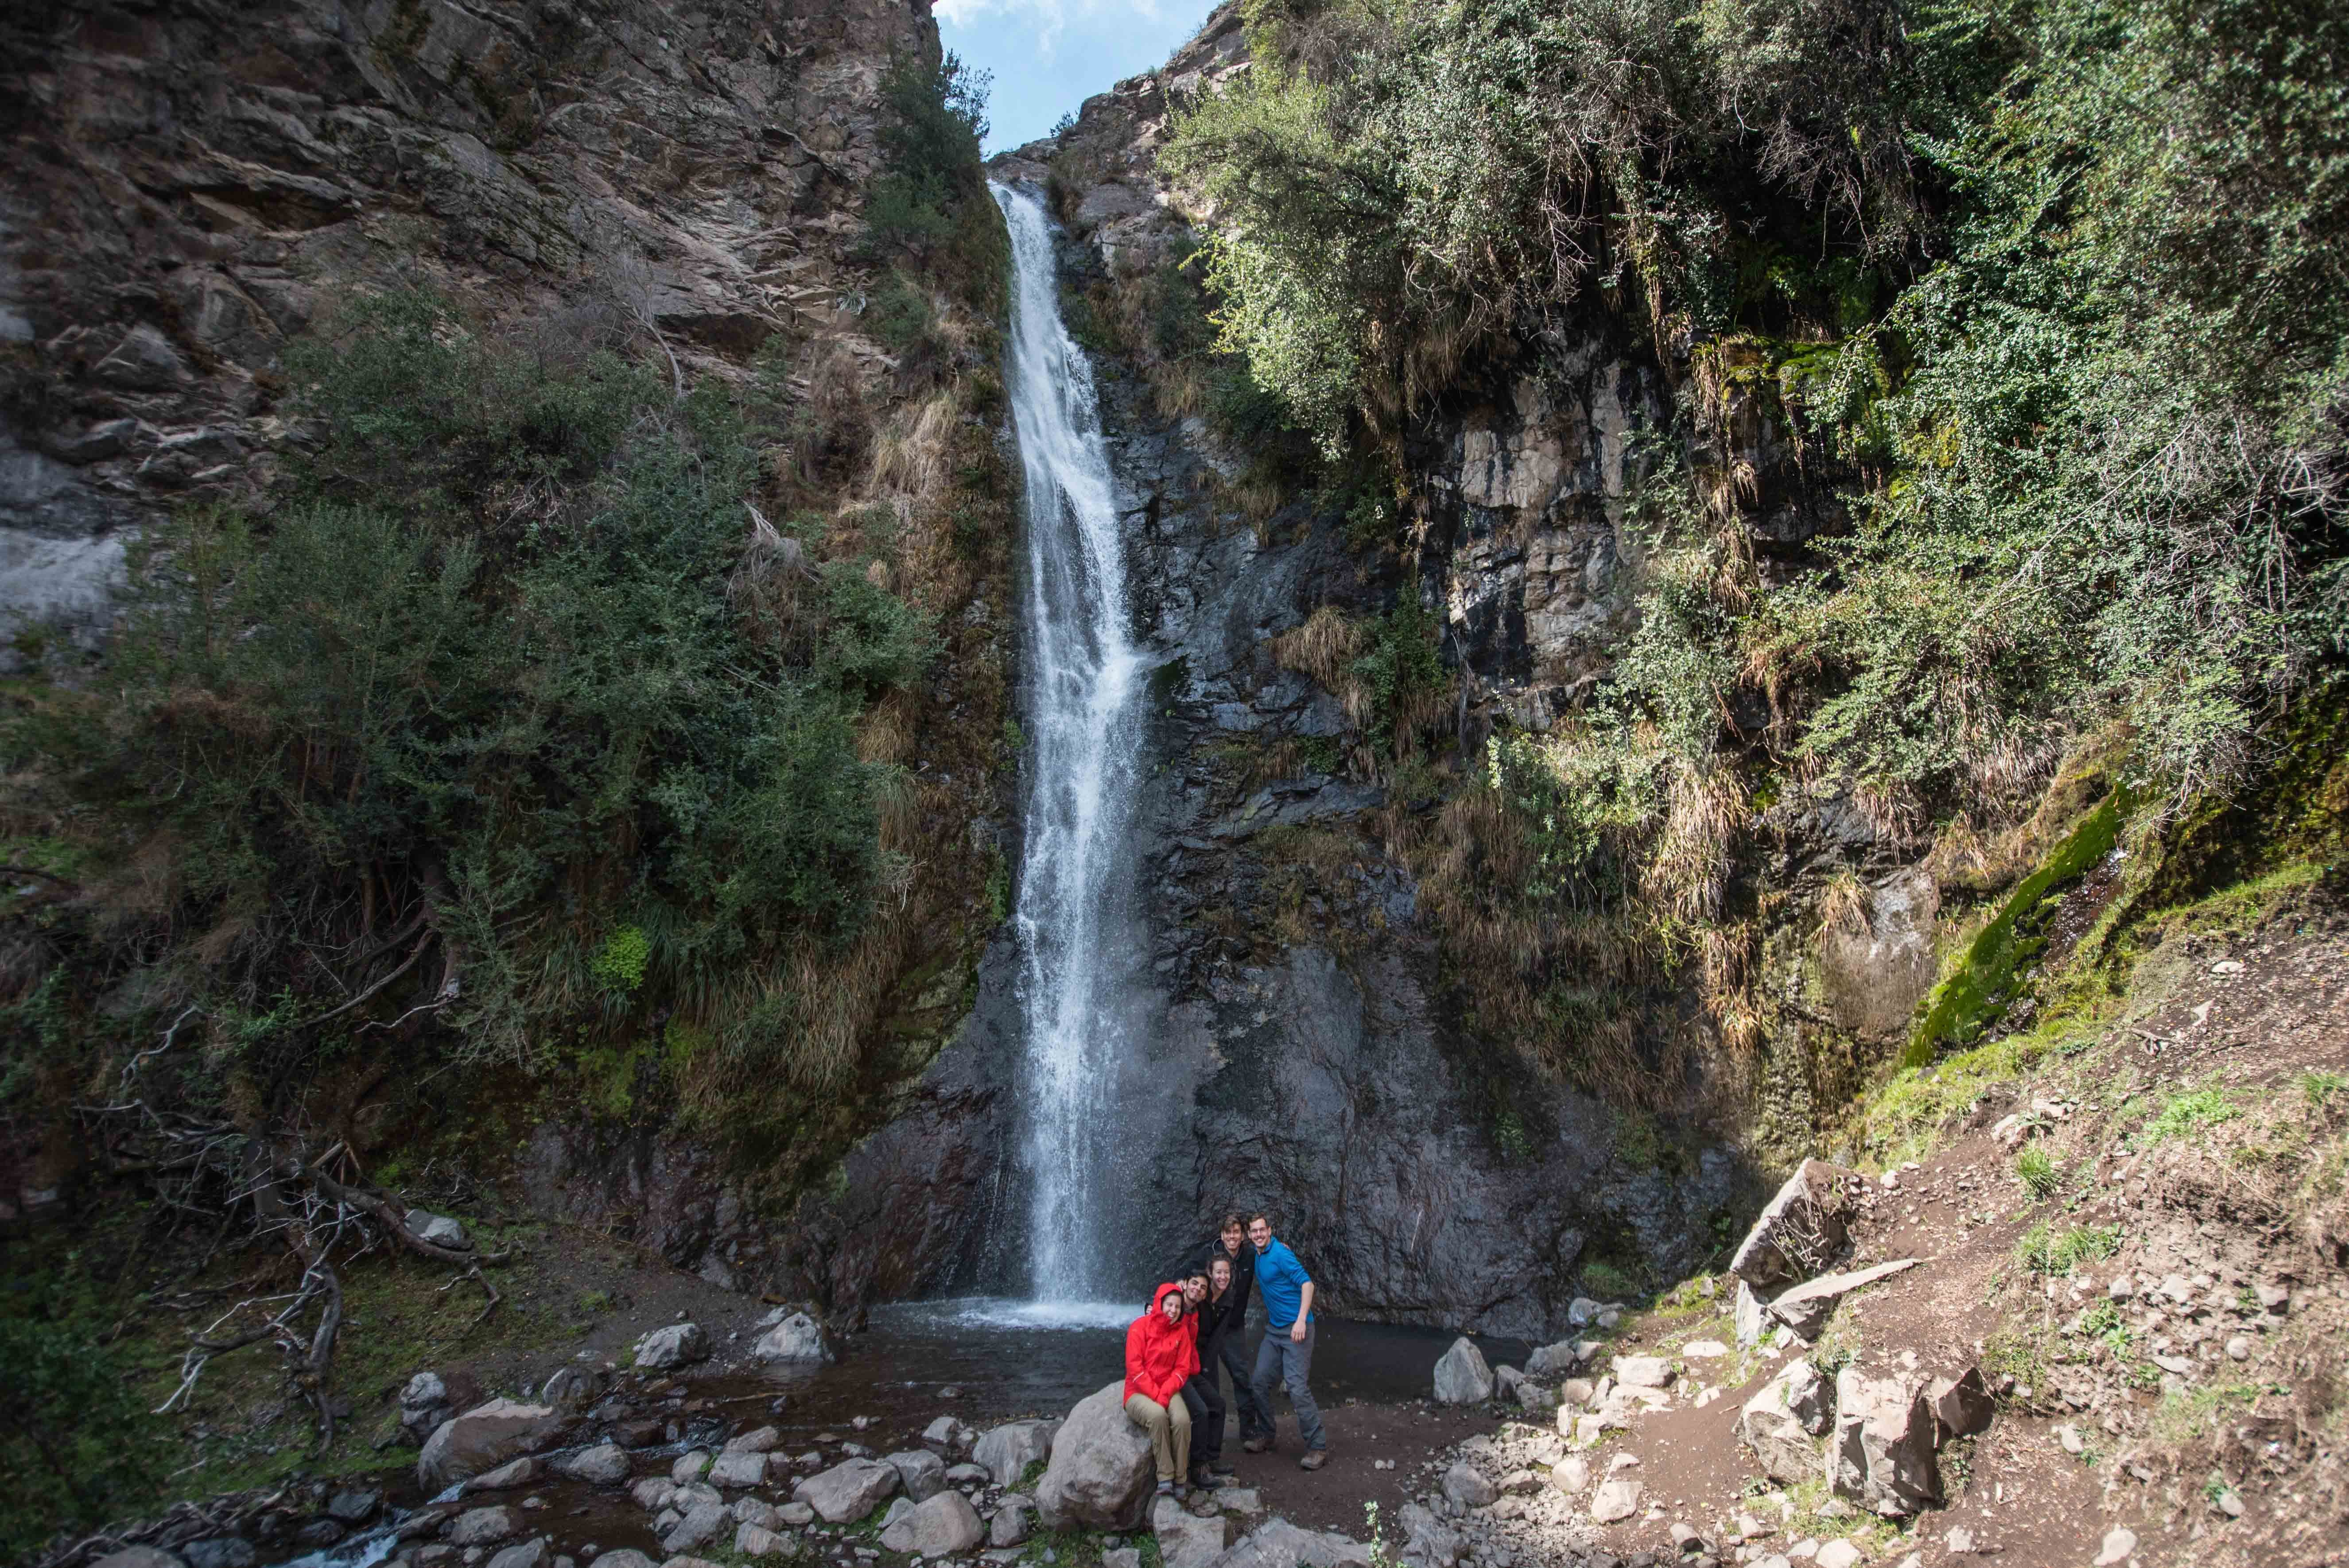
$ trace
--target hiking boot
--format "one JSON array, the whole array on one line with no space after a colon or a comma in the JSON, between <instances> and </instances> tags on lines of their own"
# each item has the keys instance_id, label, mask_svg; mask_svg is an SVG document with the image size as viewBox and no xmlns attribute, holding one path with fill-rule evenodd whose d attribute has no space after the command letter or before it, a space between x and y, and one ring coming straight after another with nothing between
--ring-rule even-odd
<instances>
[{"instance_id":1,"label":"hiking boot","mask_svg":"<svg viewBox=\"0 0 2349 1568\"><path fill-rule=\"evenodd\" d=\"M1210 1467L1210 1473L1219 1485L1227 1484L1236 1479L1236 1470L1226 1462L1219 1460Z\"/></svg>"},{"instance_id":2,"label":"hiking boot","mask_svg":"<svg viewBox=\"0 0 2349 1568\"><path fill-rule=\"evenodd\" d=\"M1324 1466L1327 1460L1327 1449L1317 1448L1309 1450L1299 1459L1299 1470L1310 1471L1319 1470Z\"/></svg>"},{"instance_id":3,"label":"hiking boot","mask_svg":"<svg viewBox=\"0 0 2349 1568\"><path fill-rule=\"evenodd\" d=\"M1243 1451L1251 1454L1260 1454L1266 1452L1272 1447L1273 1439L1268 1436L1247 1438L1241 1445Z\"/></svg>"},{"instance_id":4,"label":"hiking boot","mask_svg":"<svg viewBox=\"0 0 2349 1568\"><path fill-rule=\"evenodd\" d=\"M1190 1483L1193 1488L1205 1491L1217 1490L1226 1483L1211 1470L1204 1466L1191 1471Z\"/></svg>"},{"instance_id":5,"label":"hiking boot","mask_svg":"<svg viewBox=\"0 0 2349 1568\"><path fill-rule=\"evenodd\" d=\"M1156 1494L1160 1496L1172 1496L1174 1492L1174 1484L1170 1480L1162 1480L1156 1483Z\"/></svg>"}]
</instances>

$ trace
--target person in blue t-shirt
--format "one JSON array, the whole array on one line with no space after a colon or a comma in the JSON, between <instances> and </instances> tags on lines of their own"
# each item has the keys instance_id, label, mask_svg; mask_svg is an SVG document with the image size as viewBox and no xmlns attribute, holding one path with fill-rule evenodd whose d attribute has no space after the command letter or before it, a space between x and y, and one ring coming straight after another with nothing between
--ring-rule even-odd
<instances>
[{"instance_id":1,"label":"person in blue t-shirt","mask_svg":"<svg viewBox=\"0 0 2349 1568\"><path fill-rule=\"evenodd\" d=\"M1306 1451L1299 1462L1301 1470L1317 1470L1326 1462L1327 1438L1308 1383L1316 1333L1312 1311L1316 1285L1292 1251L1274 1237L1268 1215L1257 1213L1248 1222L1248 1238L1256 1251L1256 1284L1267 1312L1267 1330L1257 1350L1251 1380L1254 1396L1268 1413L1272 1387L1277 1378L1286 1385ZM1251 1438L1241 1445L1249 1452L1262 1452L1274 1446L1272 1435Z\"/></svg>"}]
</instances>

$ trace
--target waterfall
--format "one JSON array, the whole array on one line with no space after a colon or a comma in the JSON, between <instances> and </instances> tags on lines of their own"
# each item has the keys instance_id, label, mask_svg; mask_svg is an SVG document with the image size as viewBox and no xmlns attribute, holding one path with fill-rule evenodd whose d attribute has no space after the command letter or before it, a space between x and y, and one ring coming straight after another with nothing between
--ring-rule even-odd
<instances>
[{"instance_id":1,"label":"waterfall","mask_svg":"<svg viewBox=\"0 0 2349 1568\"><path fill-rule=\"evenodd\" d=\"M1118 1088L1133 1030L1124 1002L1136 952L1127 846L1139 757L1139 655L1130 641L1123 559L1092 369L1061 322L1052 238L1042 205L1030 193L993 185L1009 232L1013 263L1009 389L1024 471L1026 683L1030 723L1024 838L1014 915L1020 964L1018 999L1025 1037L1022 1162L1030 1184L1030 1278L1035 1301L1071 1311L1124 1295L1109 1254L1121 1193L1126 1187Z\"/></svg>"}]
</instances>

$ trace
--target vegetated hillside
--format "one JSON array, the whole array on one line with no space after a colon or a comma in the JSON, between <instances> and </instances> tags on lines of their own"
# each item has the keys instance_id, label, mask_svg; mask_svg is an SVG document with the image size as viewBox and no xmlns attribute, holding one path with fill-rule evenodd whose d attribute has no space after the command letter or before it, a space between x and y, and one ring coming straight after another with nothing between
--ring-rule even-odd
<instances>
[{"instance_id":1,"label":"vegetated hillside","mask_svg":"<svg viewBox=\"0 0 2349 1568\"><path fill-rule=\"evenodd\" d=\"M1915 1066L1995 1025L2032 968L2033 908L2122 845L2135 909L2283 861L2321 867L2339 829L2334 794L2309 823L2237 809L2230 859L2139 896L2180 822L2276 794L2278 773L2326 765L2349 616L2343 515L2349 456L2349 195L2343 20L2327 6L1382 5L1253 3L1219 12L1165 71L1095 100L1053 140L1027 150L1104 263L1086 318L1235 468L1230 495L1267 540L1340 533L1357 580L1293 615L1274 656L1344 699L1347 768L1413 807L1380 830L1424 895L1465 1031L1625 1105L1705 1103L1781 1154L1808 1146L1897 1056ZM1990 977L1926 998L1948 954L1967 944Z\"/></svg>"},{"instance_id":2,"label":"vegetated hillside","mask_svg":"<svg viewBox=\"0 0 2349 1568\"><path fill-rule=\"evenodd\" d=\"M168 1295L224 1343L283 1318L244 1358L291 1381L215 1371L169 1425L210 1448L212 1487L275 1472L349 1433L335 1352L372 1331L397 1345L435 1317L391 1264L352 1262L388 1237L439 1268L377 1187L504 1210L497 1188L723 1281L771 1272L792 1199L868 1126L965 1007L972 966L1002 912L1009 480L994 441L1005 243L978 167L984 88L941 52L925 10L882 4L110 5L57 0L0 20L0 127L6 147L0 273L11 673L0 698L0 1223L10 1231L11 1473L52 1477L5 1525L11 1550L134 1502L179 1462L148 1464L150 1408L180 1382L181 1319L133 1305Z\"/></svg>"}]
</instances>

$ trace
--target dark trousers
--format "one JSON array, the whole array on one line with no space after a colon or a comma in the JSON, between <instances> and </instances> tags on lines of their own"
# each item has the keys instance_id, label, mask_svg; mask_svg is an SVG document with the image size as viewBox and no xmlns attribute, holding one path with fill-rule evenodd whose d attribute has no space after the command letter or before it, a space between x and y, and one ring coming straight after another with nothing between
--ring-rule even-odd
<instances>
[{"instance_id":1,"label":"dark trousers","mask_svg":"<svg viewBox=\"0 0 2349 1568\"><path fill-rule=\"evenodd\" d=\"M1230 1377L1238 1411L1242 1439L1272 1437L1275 1424L1268 1403L1257 1395L1253 1386L1253 1365L1244 1335L1237 1324L1224 1340L1217 1358Z\"/></svg>"},{"instance_id":2,"label":"dark trousers","mask_svg":"<svg viewBox=\"0 0 2349 1568\"><path fill-rule=\"evenodd\" d=\"M1217 1371L1212 1365L1188 1379L1180 1391L1192 1417L1190 1462L1194 1470L1213 1467L1220 1459L1226 1419L1226 1405L1219 1387Z\"/></svg>"}]
</instances>

